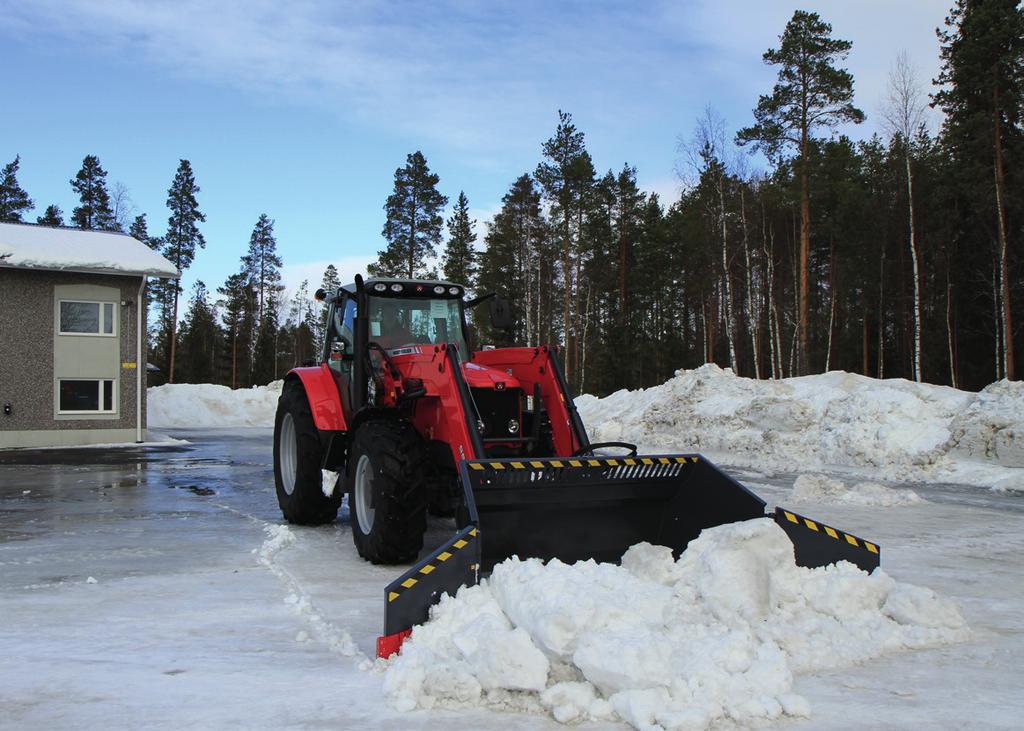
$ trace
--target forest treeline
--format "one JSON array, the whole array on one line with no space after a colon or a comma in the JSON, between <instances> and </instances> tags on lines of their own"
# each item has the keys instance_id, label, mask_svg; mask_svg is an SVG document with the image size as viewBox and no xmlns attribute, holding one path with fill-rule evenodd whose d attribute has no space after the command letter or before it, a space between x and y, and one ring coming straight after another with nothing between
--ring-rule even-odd
<instances>
[{"instance_id":1,"label":"forest treeline","mask_svg":"<svg viewBox=\"0 0 1024 731\"><path fill-rule=\"evenodd\" d=\"M880 116L882 133L860 141L835 132L865 120L853 101L854 78L842 67L851 48L818 14L797 10L762 60L777 72L777 82L754 102L748 125L731 130L712 108L680 136L678 163L682 192L676 201L639 189L636 169L629 164L600 174L570 113L560 112L554 134L541 145L538 163L511 182L496 216L478 231L463 190L445 221L447 199L421 151L412 153L395 173L394 190L385 203L384 247L367 271L372 275L442 277L513 300L518 322L511 332L491 331L483 306L474 314L473 335L478 344L561 343L571 390L600 394L661 383L678 370L713 361L746 377L777 378L836 369L974 388L1019 375L1024 223L1024 128L1024 12L1014 0L957 0L937 37L942 69L937 80L918 79L911 58L895 58ZM324 316L305 283L284 302L273 220L262 215L235 272L213 294L199 281L183 305L177 282L151 286L151 359L176 381L215 382L239 387L268 382L315 354ZM83 203L72 215L74 226L127 229L185 270L204 243L192 169L184 159L168 193L169 223L165 236L149 237L144 215L129 222L91 189L89 181L106 175L90 155L73 183ZM3 170L0 217L16 221L31 202L16 184L18 157ZM928 104L943 112L941 128L933 133L924 122ZM39 224L62 225L60 209L50 205ZM320 286L336 288L340 274L330 266Z\"/></svg>"}]
</instances>

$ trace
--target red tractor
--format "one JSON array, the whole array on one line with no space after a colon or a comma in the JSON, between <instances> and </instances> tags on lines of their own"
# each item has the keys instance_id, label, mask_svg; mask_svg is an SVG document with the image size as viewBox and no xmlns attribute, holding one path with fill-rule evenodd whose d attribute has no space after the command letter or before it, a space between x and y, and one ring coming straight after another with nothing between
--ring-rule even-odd
<instances>
[{"instance_id":1,"label":"red tractor","mask_svg":"<svg viewBox=\"0 0 1024 731\"><path fill-rule=\"evenodd\" d=\"M397 650L414 625L426 620L430 605L512 555L545 559L617 561L629 546L641 541L669 546L678 554L705 527L765 516L765 502L698 454L637 456L635 446L624 443L591 443L568 390L555 346L470 349L465 312L488 301L492 325L499 330L513 325L508 303L491 295L465 300L463 286L450 282L383 278L364 281L357 276L354 283L333 293L316 293L327 305L327 329L320 365L294 369L286 377L275 420L274 469L278 500L287 521L311 526L333 521L346 494L352 533L359 555L376 564L415 564L385 589L385 633L378 641L378 654L385 657ZM879 564L879 546L779 508L773 515L793 541L798 564L814 567L846 559L869 571ZM451 539L432 551L422 551L428 513L456 520ZM341 473L335 485L324 474Z\"/></svg>"}]
</instances>

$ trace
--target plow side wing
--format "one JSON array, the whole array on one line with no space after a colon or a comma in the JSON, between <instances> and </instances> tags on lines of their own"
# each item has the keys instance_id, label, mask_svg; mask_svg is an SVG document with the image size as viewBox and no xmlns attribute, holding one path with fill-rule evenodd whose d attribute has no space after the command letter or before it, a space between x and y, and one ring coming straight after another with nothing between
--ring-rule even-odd
<instances>
[{"instance_id":1,"label":"plow side wing","mask_svg":"<svg viewBox=\"0 0 1024 731\"><path fill-rule=\"evenodd\" d=\"M470 520L480 526L481 570L485 570L513 555L571 562L590 559L602 562L617 562L630 546L642 541L671 547L677 556L703 528L765 516L765 502L699 455L666 455L662 456L550 458L530 460L469 460L461 463L460 469Z\"/></svg>"},{"instance_id":2,"label":"plow side wing","mask_svg":"<svg viewBox=\"0 0 1024 731\"><path fill-rule=\"evenodd\" d=\"M809 568L815 568L835 563L842 560L848 561L869 573L880 565L880 546L841 530L781 508L776 508L773 518L787 534L794 546L794 554L797 565Z\"/></svg>"}]
</instances>

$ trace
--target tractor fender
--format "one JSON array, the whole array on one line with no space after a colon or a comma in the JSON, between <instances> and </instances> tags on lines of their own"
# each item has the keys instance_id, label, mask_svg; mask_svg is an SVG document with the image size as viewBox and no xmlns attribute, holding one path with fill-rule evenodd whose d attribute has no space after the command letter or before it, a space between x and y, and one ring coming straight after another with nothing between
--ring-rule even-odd
<instances>
[{"instance_id":1,"label":"tractor fender","mask_svg":"<svg viewBox=\"0 0 1024 731\"><path fill-rule=\"evenodd\" d=\"M287 375L285 380L298 379L302 384L306 393L315 425L319 431L347 431L348 427L343 410L338 385L328 365L322 364L317 367L302 367L293 369Z\"/></svg>"}]
</instances>

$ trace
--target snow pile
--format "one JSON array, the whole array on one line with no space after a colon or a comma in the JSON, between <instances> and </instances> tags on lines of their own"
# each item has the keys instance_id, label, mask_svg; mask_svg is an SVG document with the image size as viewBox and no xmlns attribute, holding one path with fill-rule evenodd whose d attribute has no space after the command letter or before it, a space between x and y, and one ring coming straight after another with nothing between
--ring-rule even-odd
<instances>
[{"instance_id":1,"label":"snow pile","mask_svg":"<svg viewBox=\"0 0 1024 731\"><path fill-rule=\"evenodd\" d=\"M979 394L898 379L879 380L840 371L768 382L737 377L729 370L708 364L694 370L680 371L665 384L640 391L621 391L602 399L582 395L576 402L593 441L633 441L652 451L699 451L730 464L779 470L818 468L844 469L890 480L949 480L989 486L1024 489L1024 474L1005 469L1024 464L1024 383L995 383Z\"/></svg>"},{"instance_id":2,"label":"snow pile","mask_svg":"<svg viewBox=\"0 0 1024 731\"><path fill-rule=\"evenodd\" d=\"M951 432L950 444L953 450L964 455L992 461L1007 467L1024 467L1024 381L1012 382L1004 380L990 385L980 392L966 410L955 418L950 428Z\"/></svg>"},{"instance_id":3,"label":"snow pile","mask_svg":"<svg viewBox=\"0 0 1024 731\"><path fill-rule=\"evenodd\" d=\"M927 502L911 489L895 489L871 482L863 482L849 488L840 480L817 474L805 474L797 478L789 497L795 501L819 503L842 503L861 506L887 507L921 504Z\"/></svg>"},{"instance_id":4,"label":"snow pile","mask_svg":"<svg viewBox=\"0 0 1024 731\"><path fill-rule=\"evenodd\" d=\"M206 384L168 384L148 389L148 426L152 428L261 427L273 427L278 399L282 389L283 381L275 381L266 386L233 390L225 386Z\"/></svg>"},{"instance_id":5,"label":"snow pile","mask_svg":"<svg viewBox=\"0 0 1024 731\"><path fill-rule=\"evenodd\" d=\"M894 651L930 647L966 639L970 633L957 606L925 588L897 583L881 570L868 574L847 563L812 570L795 566L791 544L781 529L767 518L706 529L675 562L669 549L642 543L628 550L621 565L510 559L496 566L489 580L440 601L427 624L416 627L399 656L387 666L384 689L398 709L483 705L504 709L546 711L560 722L618 718L640 729L700 729L719 722L747 723L810 714L809 702L792 692L794 675L842 667Z\"/></svg>"}]
</instances>

